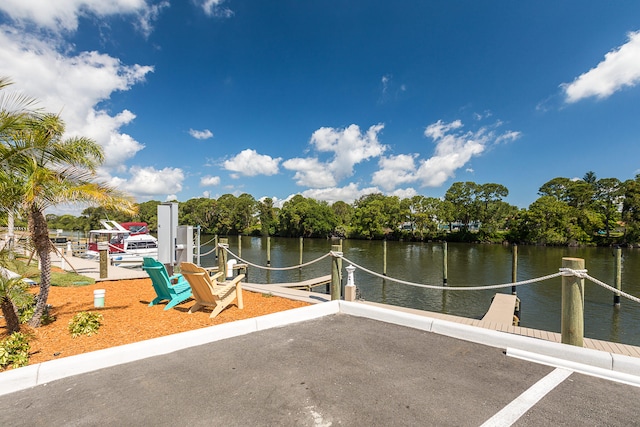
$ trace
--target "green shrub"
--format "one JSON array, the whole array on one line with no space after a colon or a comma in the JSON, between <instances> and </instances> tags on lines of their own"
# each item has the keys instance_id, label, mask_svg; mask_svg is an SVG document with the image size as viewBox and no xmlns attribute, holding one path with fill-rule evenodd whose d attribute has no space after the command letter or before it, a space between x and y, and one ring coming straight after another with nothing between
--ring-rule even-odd
<instances>
[{"instance_id":1,"label":"green shrub","mask_svg":"<svg viewBox=\"0 0 640 427\"><path fill-rule=\"evenodd\" d=\"M35 307L37 302L37 297L38 296L34 297L29 294L30 298L31 297L29 301L21 306L18 306L18 316L21 324L27 323L33 316L35 311ZM47 304L42 314L41 319L41 325L46 325L51 323L55 321L55 317L50 312L51 305Z\"/></svg>"},{"instance_id":2,"label":"green shrub","mask_svg":"<svg viewBox=\"0 0 640 427\"><path fill-rule=\"evenodd\" d=\"M24 333L16 332L10 336L0 341L0 368L5 368L8 366L15 368L26 366L29 360L29 351L30 347L27 336Z\"/></svg>"},{"instance_id":3,"label":"green shrub","mask_svg":"<svg viewBox=\"0 0 640 427\"><path fill-rule=\"evenodd\" d=\"M102 315L98 313L88 312L82 312L75 314L69 323L68 329L74 339L80 335L85 335L90 336L98 331L101 325Z\"/></svg>"}]
</instances>

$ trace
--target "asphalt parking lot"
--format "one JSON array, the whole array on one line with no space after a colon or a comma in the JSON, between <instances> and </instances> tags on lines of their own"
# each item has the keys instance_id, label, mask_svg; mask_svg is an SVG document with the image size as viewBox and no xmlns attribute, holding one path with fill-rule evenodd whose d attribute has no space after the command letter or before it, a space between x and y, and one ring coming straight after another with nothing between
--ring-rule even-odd
<instances>
[{"instance_id":1,"label":"asphalt parking lot","mask_svg":"<svg viewBox=\"0 0 640 427\"><path fill-rule=\"evenodd\" d=\"M45 384L0 396L0 424L16 426L110 425L357 426L479 426L488 421L488 425L539 425L624 426L640 423L640 388L510 357L501 349L367 318L339 313L235 337L65 378Z\"/></svg>"}]
</instances>

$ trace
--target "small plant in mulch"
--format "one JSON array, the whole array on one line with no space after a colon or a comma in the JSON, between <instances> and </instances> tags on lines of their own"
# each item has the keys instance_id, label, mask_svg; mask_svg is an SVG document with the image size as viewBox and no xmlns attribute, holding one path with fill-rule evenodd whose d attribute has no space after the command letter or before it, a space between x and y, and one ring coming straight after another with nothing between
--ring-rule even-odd
<instances>
[{"instance_id":1,"label":"small plant in mulch","mask_svg":"<svg viewBox=\"0 0 640 427\"><path fill-rule=\"evenodd\" d=\"M8 337L0 341L0 369L4 369L8 367L17 368L28 365L29 359L29 351L30 347L27 335L20 332L15 332Z\"/></svg>"},{"instance_id":2,"label":"small plant in mulch","mask_svg":"<svg viewBox=\"0 0 640 427\"><path fill-rule=\"evenodd\" d=\"M37 303L38 295L34 296L29 295L30 299L25 303L21 306L18 307L18 316L21 324L27 323L32 317L35 311L35 307ZM56 320L55 316L51 314L52 305L47 304L42 314L41 319L41 325L46 325L51 323Z\"/></svg>"},{"instance_id":3,"label":"small plant in mulch","mask_svg":"<svg viewBox=\"0 0 640 427\"><path fill-rule=\"evenodd\" d=\"M68 327L69 331L73 339L81 335L85 335L89 336L96 334L101 325L102 315L98 313L88 312L78 312L70 321Z\"/></svg>"},{"instance_id":4,"label":"small plant in mulch","mask_svg":"<svg viewBox=\"0 0 640 427\"><path fill-rule=\"evenodd\" d=\"M266 298L270 298L274 296L273 295L272 293L262 293L262 295L261 293L262 297Z\"/></svg>"}]
</instances>

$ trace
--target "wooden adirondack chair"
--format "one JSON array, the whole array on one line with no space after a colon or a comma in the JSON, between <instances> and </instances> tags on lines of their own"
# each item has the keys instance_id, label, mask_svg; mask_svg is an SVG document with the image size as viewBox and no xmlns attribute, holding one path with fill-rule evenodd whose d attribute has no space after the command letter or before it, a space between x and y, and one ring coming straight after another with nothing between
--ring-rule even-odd
<instances>
[{"instance_id":1,"label":"wooden adirondack chair","mask_svg":"<svg viewBox=\"0 0 640 427\"><path fill-rule=\"evenodd\" d=\"M164 265L158 261L152 258L144 257L142 268L146 271L152 281L153 287L157 296L148 306L153 306L164 300L169 301L164 310L167 310L183 302L192 296L192 292L189 284L180 273L169 277Z\"/></svg>"},{"instance_id":2,"label":"wooden adirondack chair","mask_svg":"<svg viewBox=\"0 0 640 427\"><path fill-rule=\"evenodd\" d=\"M241 281L246 275L240 274L230 281L220 283L217 279L223 275L223 272L219 272L211 277L204 268L199 267L192 263L184 262L180 263L181 273L182 273L191 286L193 297L196 302L189 310L190 314L206 306L213 308L210 318L214 318L237 297L237 305L239 309L243 309Z\"/></svg>"}]
</instances>

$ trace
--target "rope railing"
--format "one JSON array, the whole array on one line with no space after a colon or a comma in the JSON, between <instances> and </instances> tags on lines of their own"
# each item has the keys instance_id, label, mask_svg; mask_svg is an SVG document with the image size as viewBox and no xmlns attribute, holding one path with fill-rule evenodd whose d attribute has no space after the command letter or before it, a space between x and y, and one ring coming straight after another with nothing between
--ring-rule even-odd
<instances>
[{"instance_id":1,"label":"rope railing","mask_svg":"<svg viewBox=\"0 0 640 427\"><path fill-rule=\"evenodd\" d=\"M217 238L215 237L212 238L208 241L202 244L200 244L200 247L202 247L209 244L215 240ZM215 251L215 248L214 249Z\"/></svg>"},{"instance_id":2,"label":"rope railing","mask_svg":"<svg viewBox=\"0 0 640 427\"><path fill-rule=\"evenodd\" d=\"M206 256L216 251L217 248L215 247L209 251L205 253L200 253L200 257Z\"/></svg>"},{"instance_id":3,"label":"rope railing","mask_svg":"<svg viewBox=\"0 0 640 427\"><path fill-rule=\"evenodd\" d=\"M226 252L234 257L239 260L239 261L255 268L273 271L283 271L296 269L308 266L317 262L331 255L331 253L328 253L314 260L305 263L292 266L288 267L272 267L262 266L248 261L240 257L236 254L223 245L219 245L219 247L223 248Z\"/></svg>"},{"instance_id":4,"label":"rope railing","mask_svg":"<svg viewBox=\"0 0 640 427\"><path fill-rule=\"evenodd\" d=\"M334 252L332 255L337 256L348 262L355 267L367 273L377 277L397 283L422 288L438 290L465 291L474 291L496 289L529 284L543 281L562 276L562 272L555 273L537 278L516 282L512 282L504 284L489 285L483 286L453 286L433 285L421 284L388 277L365 268L346 258Z\"/></svg>"}]
</instances>

